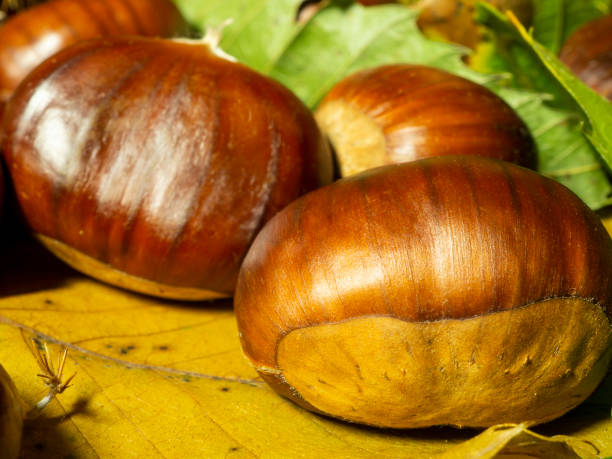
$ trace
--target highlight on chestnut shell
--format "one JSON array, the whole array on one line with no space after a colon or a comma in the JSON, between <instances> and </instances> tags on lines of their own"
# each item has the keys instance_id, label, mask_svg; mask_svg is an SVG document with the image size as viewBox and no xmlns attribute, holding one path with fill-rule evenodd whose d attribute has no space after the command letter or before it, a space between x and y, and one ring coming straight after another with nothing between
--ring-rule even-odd
<instances>
[{"instance_id":1,"label":"highlight on chestnut shell","mask_svg":"<svg viewBox=\"0 0 612 459\"><path fill-rule=\"evenodd\" d=\"M170 37L187 33L189 27L171 0L51 0L31 7L12 16L0 25L0 103L5 102L25 76L40 63L58 51L83 40L115 35L138 35L156 37Z\"/></svg>"},{"instance_id":2,"label":"highlight on chestnut shell","mask_svg":"<svg viewBox=\"0 0 612 459\"><path fill-rule=\"evenodd\" d=\"M588 22L575 31L564 44L560 53L560 59L566 65L587 85L612 102L612 15L608 15L601 18Z\"/></svg>"},{"instance_id":3,"label":"highlight on chestnut shell","mask_svg":"<svg viewBox=\"0 0 612 459\"><path fill-rule=\"evenodd\" d=\"M417 428L438 425L481 427L504 423L541 423L557 418L583 401L605 376L612 354L612 242L598 217L567 188L534 172L503 161L469 156L444 156L373 169L345 179L305 195L276 215L257 236L242 265L235 296L235 308L243 351L260 375L278 392L306 408L341 419L380 427Z\"/></svg>"},{"instance_id":4,"label":"highlight on chestnut shell","mask_svg":"<svg viewBox=\"0 0 612 459\"><path fill-rule=\"evenodd\" d=\"M20 207L32 231L55 254L78 270L114 285L157 296L182 299L206 299L232 296L240 263L257 231L271 216L300 195L331 180L331 157L327 143L320 133L310 111L286 87L238 63L219 58L203 43L131 37L117 37L78 43L41 64L27 78L6 105L3 149Z\"/></svg>"},{"instance_id":5,"label":"highlight on chestnut shell","mask_svg":"<svg viewBox=\"0 0 612 459\"><path fill-rule=\"evenodd\" d=\"M335 85L316 110L315 117L322 131L328 135L336 154L342 176L348 176L373 167L443 155L474 155L492 157L531 167L535 166L535 149L533 140L527 127L510 106L487 88L444 71L429 67L406 64L394 64L360 71L348 76Z\"/></svg>"}]
</instances>

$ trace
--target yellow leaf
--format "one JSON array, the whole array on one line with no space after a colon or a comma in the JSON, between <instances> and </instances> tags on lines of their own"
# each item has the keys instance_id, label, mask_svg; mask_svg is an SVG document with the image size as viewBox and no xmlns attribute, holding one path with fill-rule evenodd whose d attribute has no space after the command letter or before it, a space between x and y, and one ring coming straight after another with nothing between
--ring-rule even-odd
<instances>
[{"instance_id":1,"label":"yellow leaf","mask_svg":"<svg viewBox=\"0 0 612 459\"><path fill-rule=\"evenodd\" d=\"M77 374L70 387L50 403L42 412L31 415L24 426L23 451L25 457L177 457L316 457L320 458L399 457L432 457L445 452L476 435L479 431L438 428L409 431L378 430L335 421L305 411L279 396L264 384L242 355L230 301L188 304L153 299L112 288L88 279L66 267L35 245L28 243L8 250L2 257L0 284L0 362L12 377L24 401L31 407L46 394L46 388L36 375L40 370L22 334L48 343L50 352L56 357L66 345L68 353L64 375ZM602 456L612 454L612 426L608 408L581 409L536 431L550 435L566 434L592 442ZM476 444L459 451L474 452L488 443L498 448L506 430L495 432L485 431ZM507 444L497 449L502 453Z\"/></svg>"},{"instance_id":2,"label":"yellow leaf","mask_svg":"<svg viewBox=\"0 0 612 459\"><path fill-rule=\"evenodd\" d=\"M451 448L440 456L440 459L455 459L469 457L477 457L481 459L486 459L503 456L526 457L553 457L558 459L585 458L596 458L600 452L592 443L566 436L545 437L527 429L527 425L521 424L519 425L502 425L491 427L476 437L460 445Z\"/></svg>"}]
</instances>

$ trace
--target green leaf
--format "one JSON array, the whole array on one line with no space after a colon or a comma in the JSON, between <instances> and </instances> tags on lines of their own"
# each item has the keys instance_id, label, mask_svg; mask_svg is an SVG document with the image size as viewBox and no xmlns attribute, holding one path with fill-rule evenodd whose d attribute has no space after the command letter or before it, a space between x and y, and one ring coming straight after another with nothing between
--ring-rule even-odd
<instances>
[{"instance_id":1,"label":"green leaf","mask_svg":"<svg viewBox=\"0 0 612 459\"><path fill-rule=\"evenodd\" d=\"M547 96L529 91L498 87L491 85L488 86L513 107L525 122L536 140L538 151L538 172L560 182L576 193L594 210L612 204L612 187L598 154L582 133L582 122L575 112L553 108L546 105Z\"/></svg>"},{"instance_id":2,"label":"green leaf","mask_svg":"<svg viewBox=\"0 0 612 459\"><path fill-rule=\"evenodd\" d=\"M565 17L564 10L565 0L543 0L539 2L534 2L534 14L532 27L534 31L534 35L538 41L557 54L564 40Z\"/></svg>"},{"instance_id":3,"label":"green leaf","mask_svg":"<svg viewBox=\"0 0 612 459\"><path fill-rule=\"evenodd\" d=\"M178 5L189 20L196 25L216 25L229 18L234 18L234 22L224 31L221 47L240 61L259 71L280 81L293 90L309 107L315 107L319 101L338 80L351 73L364 68L396 62L411 62L432 65L483 82L492 79L470 71L461 61L465 48L427 40L422 36L416 24L417 11L400 5L384 5L367 8L348 2L336 2L320 11L307 24L298 24L294 21L300 1L292 0L275 1L259 0L253 1L237 0L213 1L195 0L177 0Z\"/></svg>"},{"instance_id":4,"label":"green leaf","mask_svg":"<svg viewBox=\"0 0 612 459\"><path fill-rule=\"evenodd\" d=\"M270 74L295 91L310 107L314 107L336 82L345 76L361 69L398 62L406 62L429 65L485 82L487 78L470 71L462 62L463 48L424 39L416 24L417 11L397 5L386 5L368 8L353 5L345 9L333 6L324 9L313 18L282 56Z\"/></svg>"},{"instance_id":5,"label":"green leaf","mask_svg":"<svg viewBox=\"0 0 612 459\"><path fill-rule=\"evenodd\" d=\"M518 21L513 21L516 28L522 38L538 57L540 62L563 87L579 106L588 121L584 126L584 131L591 142L609 166L612 166L612 104L584 84L559 61L556 56L535 40L523 27Z\"/></svg>"},{"instance_id":6,"label":"green leaf","mask_svg":"<svg viewBox=\"0 0 612 459\"><path fill-rule=\"evenodd\" d=\"M321 10L305 24L296 24L295 17L300 1L292 0L175 0L186 16L193 24L202 26L219 24L230 17L235 21L224 32L223 49L251 67L282 82L299 96L309 107L314 108L331 87L343 77L360 69L398 62L406 62L437 67L487 85L514 107L534 133L539 155L539 171L557 179L575 192L594 209L610 204L611 186L596 153L581 132L575 113L567 109L557 111L544 104L551 98L538 92L507 89L508 80L500 80L499 76L483 75L467 67L462 60L467 49L459 46L428 40L421 33L416 24L417 11L398 5L387 5L365 8L360 5L336 1ZM533 52L518 38L512 25L494 9L487 9L486 13L500 16L493 18L515 45L516 56L523 55L517 69L526 81L542 81L537 91L557 84L557 99L566 101L566 107L574 101L548 72L542 68ZM519 71L524 68L532 69L531 75Z\"/></svg>"},{"instance_id":7,"label":"green leaf","mask_svg":"<svg viewBox=\"0 0 612 459\"><path fill-rule=\"evenodd\" d=\"M610 13L612 4L610 0L539 0L534 2L533 33L534 38L556 55L565 41L576 28L589 21Z\"/></svg>"},{"instance_id":8,"label":"green leaf","mask_svg":"<svg viewBox=\"0 0 612 459\"><path fill-rule=\"evenodd\" d=\"M201 30L219 25L228 19L233 19L232 23L223 29L223 37L221 46L224 50L252 68L264 74L270 74L271 70L280 57L303 28L303 24L298 24L295 19L301 0L174 0L186 18L196 27Z\"/></svg>"},{"instance_id":9,"label":"green leaf","mask_svg":"<svg viewBox=\"0 0 612 459\"><path fill-rule=\"evenodd\" d=\"M574 105L573 100L554 77L542 67L537 56L533 52L518 35L516 30L505 15L501 13L494 7L486 3L480 2L476 5L475 20L489 28L490 32L490 42L481 44L476 55L472 57L472 66L481 72L494 73L506 73L509 77L508 82L510 86L546 93L552 96L548 103L555 106L568 108Z\"/></svg>"}]
</instances>

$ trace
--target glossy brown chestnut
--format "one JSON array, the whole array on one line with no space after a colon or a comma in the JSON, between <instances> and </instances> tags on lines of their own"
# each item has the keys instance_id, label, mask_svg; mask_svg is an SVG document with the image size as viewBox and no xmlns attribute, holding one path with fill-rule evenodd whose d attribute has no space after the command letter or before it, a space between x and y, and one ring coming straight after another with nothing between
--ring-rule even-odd
<instances>
[{"instance_id":1,"label":"glossy brown chestnut","mask_svg":"<svg viewBox=\"0 0 612 459\"><path fill-rule=\"evenodd\" d=\"M331 179L330 152L309 110L285 87L243 66L214 55L205 44L170 40L117 37L75 44L37 67L17 90L6 106L3 149L21 208L31 228L54 253L81 271L108 282L152 295L197 299L232 295L239 265L256 232L270 217L301 194Z\"/></svg>"},{"instance_id":2,"label":"glossy brown chestnut","mask_svg":"<svg viewBox=\"0 0 612 459\"><path fill-rule=\"evenodd\" d=\"M328 135L337 155L341 174L345 176L385 164L409 161L432 156L466 154L492 157L528 166L534 163L533 141L525 124L503 100L486 88L462 78L434 68L404 64L397 64L360 71L347 77L334 86L318 107L315 116L322 130Z\"/></svg>"},{"instance_id":3,"label":"glossy brown chestnut","mask_svg":"<svg viewBox=\"0 0 612 459\"><path fill-rule=\"evenodd\" d=\"M177 9L170 0L51 0L25 10L10 18L0 26L0 103L5 102L17 86L34 67L56 52L78 41L105 36L126 34L135 35L168 37L187 32L187 25Z\"/></svg>"},{"instance_id":4,"label":"glossy brown chestnut","mask_svg":"<svg viewBox=\"0 0 612 459\"><path fill-rule=\"evenodd\" d=\"M585 24L573 33L564 44L560 53L560 58L583 82L612 102L612 14Z\"/></svg>"},{"instance_id":5,"label":"glossy brown chestnut","mask_svg":"<svg viewBox=\"0 0 612 459\"><path fill-rule=\"evenodd\" d=\"M477 427L525 421L539 423L558 417L584 400L605 376L612 353L612 241L597 216L570 191L556 182L511 163L480 157L444 156L369 170L303 196L275 216L257 236L242 265L235 297L235 308L244 352L258 371L276 390L304 407L346 420L378 426L412 428L442 424Z\"/></svg>"}]
</instances>

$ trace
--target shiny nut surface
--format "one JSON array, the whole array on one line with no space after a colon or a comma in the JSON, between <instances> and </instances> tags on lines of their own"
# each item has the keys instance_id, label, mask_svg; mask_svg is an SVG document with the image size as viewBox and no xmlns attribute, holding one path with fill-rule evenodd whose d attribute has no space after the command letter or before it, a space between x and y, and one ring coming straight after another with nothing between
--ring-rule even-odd
<instances>
[{"instance_id":1,"label":"shiny nut surface","mask_svg":"<svg viewBox=\"0 0 612 459\"><path fill-rule=\"evenodd\" d=\"M576 196L558 183L509 163L479 157L447 156L378 168L344 179L300 198L273 218L256 238L241 268L235 300L235 306L244 352L259 372L278 392L313 410L356 422L389 427L422 427L439 424L480 427L505 422L543 422L561 415L585 399L605 374L611 353L612 241L598 219Z\"/></svg>"},{"instance_id":2,"label":"shiny nut surface","mask_svg":"<svg viewBox=\"0 0 612 459\"><path fill-rule=\"evenodd\" d=\"M30 226L57 255L88 273L106 281L122 273L132 277L126 279L216 292L231 296L240 263L253 237L267 219L298 196L329 178L329 152L308 109L288 89L240 64L216 57L206 45L136 37L103 39L74 45L38 67L19 89L6 107L4 152L22 210ZM95 276L106 265L111 271ZM66 254L67 247L77 253Z\"/></svg>"},{"instance_id":3,"label":"shiny nut surface","mask_svg":"<svg viewBox=\"0 0 612 459\"><path fill-rule=\"evenodd\" d=\"M13 16L0 26L0 103L7 100L16 87L34 67L56 52L78 41L112 35L171 36L186 32L187 26L179 12L170 0L52 0L29 8Z\"/></svg>"},{"instance_id":4,"label":"shiny nut surface","mask_svg":"<svg viewBox=\"0 0 612 459\"><path fill-rule=\"evenodd\" d=\"M475 155L491 157L533 167L535 161L533 141L525 124L503 100L486 88L462 78L434 68L407 64L395 64L361 71L353 74L338 82L323 100L316 111L316 118L323 131L328 135L337 155L342 175L346 176L372 167L442 155Z\"/></svg>"}]
</instances>

